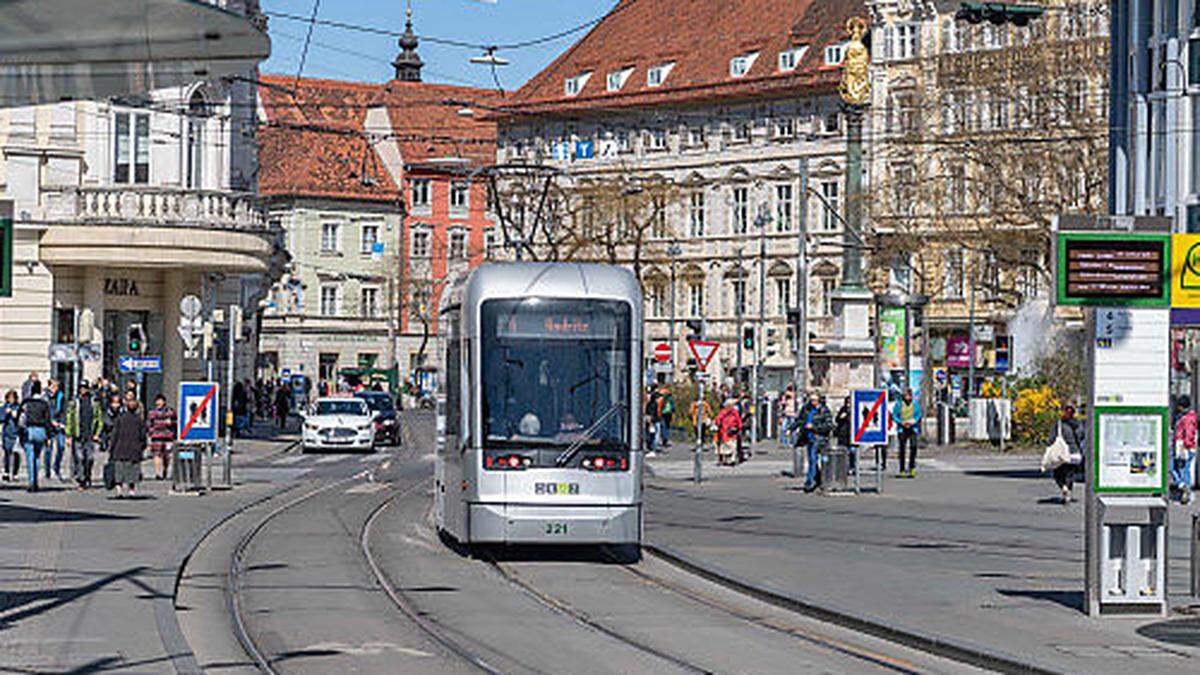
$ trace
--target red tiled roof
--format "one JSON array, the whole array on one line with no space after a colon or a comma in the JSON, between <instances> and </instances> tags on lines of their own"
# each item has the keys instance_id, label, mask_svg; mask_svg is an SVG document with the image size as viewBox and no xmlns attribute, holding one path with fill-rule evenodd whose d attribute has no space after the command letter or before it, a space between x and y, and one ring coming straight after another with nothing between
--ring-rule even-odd
<instances>
[{"instance_id":1,"label":"red tiled roof","mask_svg":"<svg viewBox=\"0 0 1200 675\"><path fill-rule=\"evenodd\" d=\"M621 0L605 19L504 103L519 113L531 113L627 107L717 99L751 98L764 95L805 91L835 91L841 67L824 65L824 47L846 40L845 25L847 18L867 15L863 0ZM778 53L799 46L809 47L794 72L778 72ZM729 75L730 59L755 51L759 54L748 73L737 79ZM647 69L668 62L675 64L662 86L647 87ZM620 91L607 92L607 74L630 67L635 68ZM568 97L564 91L565 80L589 71L593 73L579 93Z\"/></svg>"},{"instance_id":2,"label":"red tiled roof","mask_svg":"<svg viewBox=\"0 0 1200 675\"><path fill-rule=\"evenodd\" d=\"M394 82L376 84L305 78L297 82L294 77L265 75L260 78L259 103L265 115L259 130L259 193L268 196L304 196L391 201L398 198L398 188L365 135L365 120L369 109L387 106L393 133L405 163L424 162L433 158L458 157L474 162L494 163L496 130L493 122L459 116L456 107L441 103L447 99L491 100L492 92L450 85ZM373 134L386 134L386 129L370 129Z\"/></svg>"}]
</instances>

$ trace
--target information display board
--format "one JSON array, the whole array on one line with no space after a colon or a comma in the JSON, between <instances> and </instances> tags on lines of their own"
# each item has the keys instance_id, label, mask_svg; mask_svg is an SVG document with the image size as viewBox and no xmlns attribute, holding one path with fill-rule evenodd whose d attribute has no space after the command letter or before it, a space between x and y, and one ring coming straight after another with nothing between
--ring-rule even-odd
<instances>
[{"instance_id":1,"label":"information display board","mask_svg":"<svg viewBox=\"0 0 1200 675\"><path fill-rule=\"evenodd\" d=\"M1164 407L1168 405L1170 376L1170 309L1111 307L1095 308L1095 351L1093 401L1095 406L1135 406Z\"/></svg>"},{"instance_id":2,"label":"information display board","mask_svg":"<svg viewBox=\"0 0 1200 675\"><path fill-rule=\"evenodd\" d=\"M1136 233L1097 233L1061 232L1057 240L1057 302L1061 305L1127 305L1151 307L1166 307L1170 306L1171 238L1166 234Z\"/></svg>"},{"instance_id":3,"label":"information display board","mask_svg":"<svg viewBox=\"0 0 1200 675\"><path fill-rule=\"evenodd\" d=\"M1163 408L1097 408L1093 432L1096 438L1095 461L1096 491L1112 493L1158 493L1167 491L1168 432L1167 413Z\"/></svg>"}]
</instances>

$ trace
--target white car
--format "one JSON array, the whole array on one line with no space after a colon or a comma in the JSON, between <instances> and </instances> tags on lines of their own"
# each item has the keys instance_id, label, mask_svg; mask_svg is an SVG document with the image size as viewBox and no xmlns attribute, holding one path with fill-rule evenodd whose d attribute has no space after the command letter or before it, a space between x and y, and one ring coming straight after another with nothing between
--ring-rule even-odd
<instances>
[{"instance_id":1,"label":"white car","mask_svg":"<svg viewBox=\"0 0 1200 675\"><path fill-rule=\"evenodd\" d=\"M363 399L346 397L347 398L324 398L318 399L310 412L303 420L302 445L304 453L315 450L348 450L373 451L375 442L374 413Z\"/></svg>"}]
</instances>

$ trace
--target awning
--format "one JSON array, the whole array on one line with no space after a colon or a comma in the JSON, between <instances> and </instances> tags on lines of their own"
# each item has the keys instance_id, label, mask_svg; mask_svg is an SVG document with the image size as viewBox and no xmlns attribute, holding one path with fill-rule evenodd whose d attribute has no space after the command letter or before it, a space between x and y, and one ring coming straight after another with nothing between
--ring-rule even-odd
<instances>
[{"instance_id":1,"label":"awning","mask_svg":"<svg viewBox=\"0 0 1200 675\"><path fill-rule=\"evenodd\" d=\"M265 31L246 17L201 0L0 0L0 105L21 105L75 99L97 99L144 92L247 71L269 55L271 45Z\"/></svg>"}]
</instances>

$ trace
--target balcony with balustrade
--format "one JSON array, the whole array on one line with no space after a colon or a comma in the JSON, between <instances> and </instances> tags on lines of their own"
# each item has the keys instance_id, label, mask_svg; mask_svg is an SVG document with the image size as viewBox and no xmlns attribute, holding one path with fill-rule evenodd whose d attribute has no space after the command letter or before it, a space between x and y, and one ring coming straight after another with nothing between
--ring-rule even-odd
<instances>
[{"instance_id":1,"label":"balcony with balustrade","mask_svg":"<svg viewBox=\"0 0 1200 675\"><path fill-rule=\"evenodd\" d=\"M267 273L277 261L279 229L268 224L263 207L255 195L241 192L128 185L70 187L44 193L42 220L47 226L41 241L40 258L47 265L125 266L132 263L140 267L172 268L225 273Z\"/></svg>"}]
</instances>

